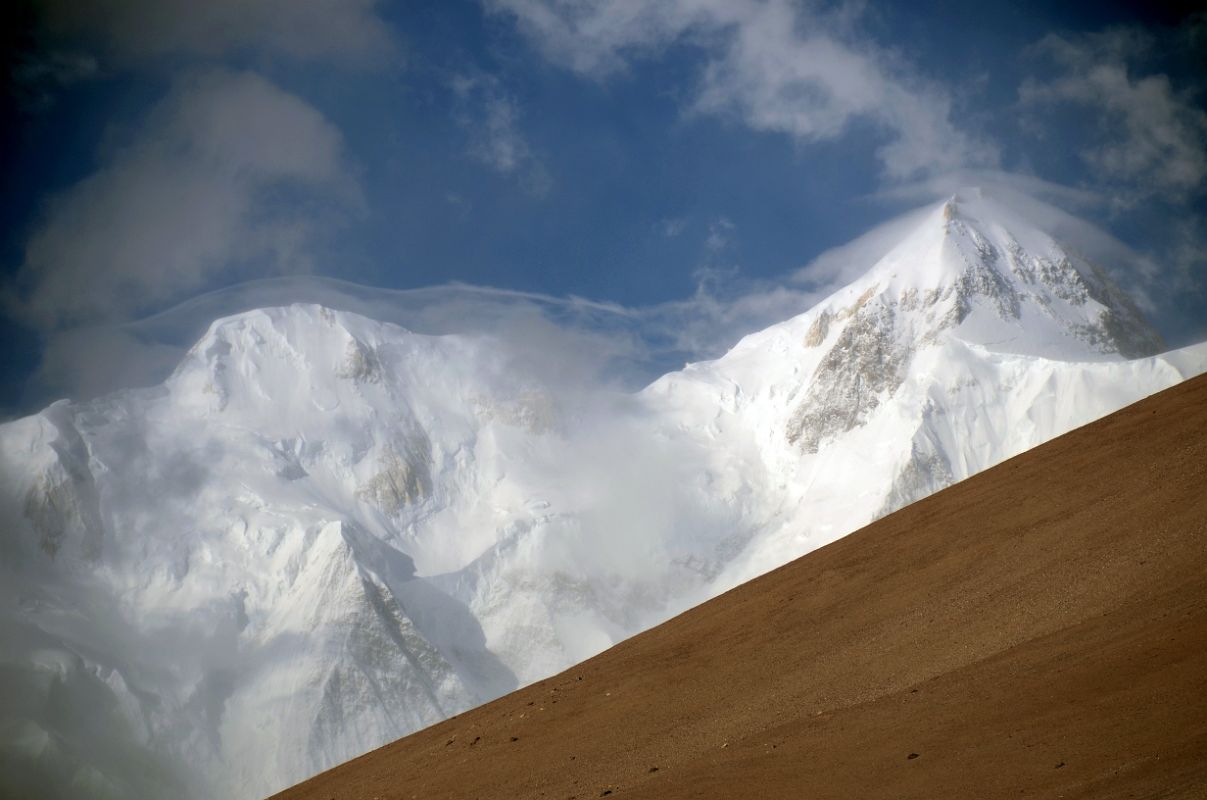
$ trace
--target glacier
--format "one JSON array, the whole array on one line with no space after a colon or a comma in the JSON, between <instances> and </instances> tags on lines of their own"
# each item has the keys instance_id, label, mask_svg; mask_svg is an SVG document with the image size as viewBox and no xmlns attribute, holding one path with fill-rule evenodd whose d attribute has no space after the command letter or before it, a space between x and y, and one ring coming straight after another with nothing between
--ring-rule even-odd
<instances>
[{"instance_id":1,"label":"glacier","mask_svg":"<svg viewBox=\"0 0 1207 800\"><path fill-rule=\"evenodd\" d=\"M547 379L532 359L484 333L430 335L316 304L267 307L216 320L163 383L82 402L60 401L31 416L0 425L0 670L0 794L11 797L261 797L357 754L579 662L632 634L1033 446L1207 369L1207 343L1170 352L1105 270L1008 204L971 189L925 210L857 279L800 315L747 336L717 360L688 365L635 392Z\"/></svg>"}]
</instances>

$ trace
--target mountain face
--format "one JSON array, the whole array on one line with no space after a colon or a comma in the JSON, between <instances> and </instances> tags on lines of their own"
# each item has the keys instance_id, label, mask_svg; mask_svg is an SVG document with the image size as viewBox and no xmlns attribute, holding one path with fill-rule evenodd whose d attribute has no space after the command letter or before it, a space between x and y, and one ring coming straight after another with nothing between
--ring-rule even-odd
<instances>
[{"instance_id":1,"label":"mountain face","mask_svg":"<svg viewBox=\"0 0 1207 800\"><path fill-rule=\"evenodd\" d=\"M1201 702L1207 670L1207 492L1207 375L1157 394L944 490L547 679L395 742L285 791L273 800L320 800L418 795L428 800L505 796L511 800L615 796L645 800L749 797L896 800L903 798L1200 798L1207 781L1207 706Z\"/></svg>"},{"instance_id":2,"label":"mountain face","mask_svg":"<svg viewBox=\"0 0 1207 800\"><path fill-rule=\"evenodd\" d=\"M1207 346L1155 356L1161 341L1103 271L1002 206L972 193L939 206L859 279L800 316L747 337L722 358L667 375L636 395L568 391L539 382L489 336L427 336L319 306L272 307L216 321L164 384L83 403L58 402L36 415L0 426L0 633L5 688L0 693L0 793L56 797L259 797L345 759L582 660L617 641L913 501L1114 409L1207 369Z\"/></svg>"},{"instance_id":3,"label":"mountain face","mask_svg":"<svg viewBox=\"0 0 1207 800\"><path fill-rule=\"evenodd\" d=\"M1152 358L1164 343L1099 266L1066 250L1031 223L975 191L935 207L863 275L804 314L747 337L722 358L664 376L643 392L677 436L700 440L710 459L705 479L742 486L753 498L738 529L749 535L709 590L713 593L743 582L928 494L1206 368L1204 345Z\"/></svg>"}]
</instances>

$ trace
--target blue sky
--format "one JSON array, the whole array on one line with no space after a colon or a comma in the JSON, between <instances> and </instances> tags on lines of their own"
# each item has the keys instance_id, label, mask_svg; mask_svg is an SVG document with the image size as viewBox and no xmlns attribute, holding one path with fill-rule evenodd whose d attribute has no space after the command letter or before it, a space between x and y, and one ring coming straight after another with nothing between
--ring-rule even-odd
<instances>
[{"instance_id":1,"label":"blue sky","mask_svg":"<svg viewBox=\"0 0 1207 800\"><path fill-rule=\"evenodd\" d=\"M49 354L61 354L74 331L125 325L211 290L261 278L283 277L277 299L289 300L292 276L319 275L396 290L459 283L595 301L631 311L672 306L720 329L713 346L760 320L718 308L785 282L820 253L961 182L998 182L1025 189L1105 227L1134 249L1136 281L1152 301L1151 315L1173 345L1207 337L1207 301L1203 294L1207 125L1202 84L1207 73L1207 18L1173 6L1158 12L1123 3L796 3L785 0L457 0L406 3L220 0L200 10L184 0L48 0L9 8L0 273L3 283L0 408L24 410L58 393L88 393L65 379L44 380ZM768 315L797 311L790 296Z\"/></svg>"}]
</instances>

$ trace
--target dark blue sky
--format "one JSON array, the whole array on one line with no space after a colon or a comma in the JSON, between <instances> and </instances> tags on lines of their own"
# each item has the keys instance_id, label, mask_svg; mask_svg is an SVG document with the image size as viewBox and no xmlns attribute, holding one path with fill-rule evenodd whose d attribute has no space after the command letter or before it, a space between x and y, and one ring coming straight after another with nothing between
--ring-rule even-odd
<instances>
[{"instance_id":1,"label":"dark blue sky","mask_svg":"<svg viewBox=\"0 0 1207 800\"><path fill-rule=\"evenodd\" d=\"M1207 124L1202 91L1207 22L1179 8L1140 11L1134 4L929 2L883 6L672 0L632 12L635 4L507 0L343 4L337 13L318 2L214 2L204 14L186 2L48 0L9 8L0 251L5 300L0 406L13 409L33 401L25 387L50 341L76 326L121 323L174 305L204 291L250 278L304 272L397 289L461 282L643 307L692 297L702 282L723 294L778 279L912 204L928 191L899 192L959 171L1032 178L1076 190L1076 209L1161 266L1147 289L1158 304L1158 323L1174 344L1207 335L1202 292Z\"/></svg>"}]
</instances>

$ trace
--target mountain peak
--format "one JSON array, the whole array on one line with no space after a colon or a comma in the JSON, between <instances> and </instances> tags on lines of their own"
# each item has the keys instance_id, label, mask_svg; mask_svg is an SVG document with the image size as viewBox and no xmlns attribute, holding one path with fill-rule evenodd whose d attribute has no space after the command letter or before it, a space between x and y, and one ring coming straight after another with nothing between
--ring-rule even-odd
<instances>
[{"instance_id":1,"label":"mountain peak","mask_svg":"<svg viewBox=\"0 0 1207 800\"><path fill-rule=\"evenodd\" d=\"M890 402L918 369L932 370L936 362L980 359L985 354L1042 359L1049 362L1107 362L1153 354L1163 349L1163 343L1129 299L1099 266L1063 245L1027 217L975 188L919 211L908 228L890 228L896 239L863 275L800 316L749 337L724 357L721 369L743 385L745 391L785 397L790 409L783 433L789 443L805 454L819 453L834 438L865 424L883 404Z\"/></svg>"},{"instance_id":2,"label":"mountain peak","mask_svg":"<svg viewBox=\"0 0 1207 800\"><path fill-rule=\"evenodd\" d=\"M913 316L909 334L919 341L933 342L949 334L969 343L1000 351L1068 360L1084 360L1151 355L1164 350L1164 344L1127 295L1100 266L1059 241L1025 215L974 188L960 191L923 214L920 222L883 255L861 278L820 305L818 315L851 313L853 297L861 308L873 297L898 314Z\"/></svg>"}]
</instances>

